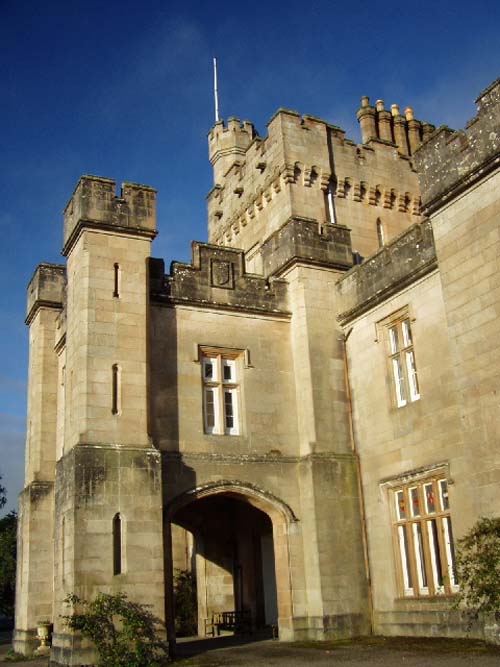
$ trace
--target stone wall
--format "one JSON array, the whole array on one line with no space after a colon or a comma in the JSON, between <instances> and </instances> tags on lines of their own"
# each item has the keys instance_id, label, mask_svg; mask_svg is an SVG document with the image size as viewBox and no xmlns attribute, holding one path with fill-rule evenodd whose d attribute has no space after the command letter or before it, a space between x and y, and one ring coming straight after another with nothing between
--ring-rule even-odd
<instances>
[{"instance_id":1,"label":"stone wall","mask_svg":"<svg viewBox=\"0 0 500 667\"><path fill-rule=\"evenodd\" d=\"M370 257L362 264L355 267L341 278L336 287L339 297L339 317L341 322L345 323L388 298L437 267L437 262L431 225L428 221L411 227L386 246Z\"/></svg>"},{"instance_id":2,"label":"stone wall","mask_svg":"<svg viewBox=\"0 0 500 667\"><path fill-rule=\"evenodd\" d=\"M467 124L465 130L454 131L445 126L441 127L419 148L414 157L415 164L419 174L423 195L423 205L426 212L431 213L465 189L484 176L487 171L498 167L500 146L500 80L499 78L479 95L476 101L477 113Z\"/></svg>"}]
</instances>

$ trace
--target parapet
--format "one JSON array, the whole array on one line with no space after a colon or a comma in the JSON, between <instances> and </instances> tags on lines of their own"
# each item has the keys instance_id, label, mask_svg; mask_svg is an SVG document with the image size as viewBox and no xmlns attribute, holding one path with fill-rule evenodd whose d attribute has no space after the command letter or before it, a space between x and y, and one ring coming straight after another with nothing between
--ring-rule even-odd
<instances>
[{"instance_id":1,"label":"parapet","mask_svg":"<svg viewBox=\"0 0 500 667\"><path fill-rule=\"evenodd\" d=\"M411 156L420 145L431 135L435 128L432 124L416 120L411 107L405 107L404 115L400 113L398 104L392 104L389 110L385 109L383 100L377 100L374 107L369 104L369 98L365 96L361 98L361 105L357 112L357 117L360 124L363 144L368 144L373 141L380 141L394 144L403 155Z\"/></svg>"},{"instance_id":2,"label":"parapet","mask_svg":"<svg viewBox=\"0 0 500 667\"><path fill-rule=\"evenodd\" d=\"M411 226L389 244L344 275L335 286L339 297L339 321L344 325L437 267L437 260L431 224L428 220Z\"/></svg>"},{"instance_id":3,"label":"parapet","mask_svg":"<svg viewBox=\"0 0 500 667\"><path fill-rule=\"evenodd\" d=\"M350 231L346 226L326 223L321 227L317 221L295 217L290 219L278 230L271 235L261 246L261 251L264 273L267 276L283 271L296 262L342 270L346 270L353 266L352 248L350 237Z\"/></svg>"},{"instance_id":4,"label":"parapet","mask_svg":"<svg viewBox=\"0 0 500 667\"><path fill-rule=\"evenodd\" d=\"M417 168L422 189L422 200L424 212L429 214L444 202L487 174L490 170L500 165L500 77L481 93L476 101L477 113L467 124L465 130L454 131L445 126L440 127L416 152L414 160Z\"/></svg>"},{"instance_id":5,"label":"parapet","mask_svg":"<svg viewBox=\"0 0 500 667\"><path fill-rule=\"evenodd\" d=\"M39 308L44 307L59 310L63 308L64 295L66 284L66 271L65 266L45 263L41 263L36 269L28 285L27 292L27 307L26 324L29 325L34 318Z\"/></svg>"},{"instance_id":6,"label":"parapet","mask_svg":"<svg viewBox=\"0 0 500 667\"><path fill-rule=\"evenodd\" d=\"M266 280L263 276L246 273L244 254L242 250L192 242L192 263L188 264L176 262L172 262L170 275L163 276L163 261L150 259L150 289L153 302L166 305L179 304L210 308L254 312L288 317L287 300L287 282L282 280Z\"/></svg>"},{"instance_id":7,"label":"parapet","mask_svg":"<svg viewBox=\"0 0 500 667\"><path fill-rule=\"evenodd\" d=\"M80 178L70 199L64 210L64 222L63 255L68 254L82 227L107 229L146 237L152 239L156 234L156 190L148 186L131 183L123 183L121 189L120 196L115 196L115 180L89 175L85 175Z\"/></svg>"}]
</instances>

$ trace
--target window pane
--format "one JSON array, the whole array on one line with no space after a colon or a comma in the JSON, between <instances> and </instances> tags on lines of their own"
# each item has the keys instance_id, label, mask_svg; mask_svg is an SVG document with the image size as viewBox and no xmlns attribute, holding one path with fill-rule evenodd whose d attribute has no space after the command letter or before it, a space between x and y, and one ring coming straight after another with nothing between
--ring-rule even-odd
<instances>
[{"instance_id":1,"label":"window pane","mask_svg":"<svg viewBox=\"0 0 500 667\"><path fill-rule=\"evenodd\" d=\"M426 508L427 513L435 513L435 502L434 498L433 483L428 484L424 485L424 492Z\"/></svg>"},{"instance_id":2,"label":"window pane","mask_svg":"<svg viewBox=\"0 0 500 667\"><path fill-rule=\"evenodd\" d=\"M421 515L419 501L418 488L414 487L410 489L411 516L416 517Z\"/></svg>"},{"instance_id":3,"label":"window pane","mask_svg":"<svg viewBox=\"0 0 500 667\"><path fill-rule=\"evenodd\" d=\"M419 391L417 375L413 351L411 350L405 353L407 370L408 375L408 379L410 390L410 396L412 401L416 401L419 397Z\"/></svg>"},{"instance_id":4,"label":"window pane","mask_svg":"<svg viewBox=\"0 0 500 667\"><path fill-rule=\"evenodd\" d=\"M403 382L403 378L400 363L399 356L392 359L393 374L394 378L395 388L398 408L406 404L406 400L405 389Z\"/></svg>"},{"instance_id":5,"label":"window pane","mask_svg":"<svg viewBox=\"0 0 500 667\"><path fill-rule=\"evenodd\" d=\"M224 359L223 362L223 382L234 382L236 373L235 372L235 364L234 360Z\"/></svg>"},{"instance_id":6,"label":"window pane","mask_svg":"<svg viewBox=\"0 0 500 667\"><path fill-rule=\"evenodd\" d=\"M444 585L441 560L441 557L437 532L437 524L435 519L427 522L428 535L432 570L434 587L436 593L444 593Z\"/></svg>"},{"instance_id":7,"label":"window pane","mask_svg":"<svg viewBox=\"0 0 500 667\"><path fill-rule=\"evenodd\" d=\"M225 424L226 428L231 429L234 427L234 420L233 397L233 393L230 391L225 391L224 394L225 419Z\"/></svg>"},{"instance_id":8,"label":"window pane","mask_svg":"<svg viewBox=\"0 0 500 667\"><path fill-rule=\"evenodd\" d=\"M443 517L443 528L446 556L446 560L451 591L458 589L456 574L455 559L453 537L451 521L450 517Z\"/></svg>"},{"instance_id":9,"label":"window pane","mask_svg":"<svg viewBox=\"0 0 500 667\"><path fill-rule=\"evenodd\" d=\"M413 594L413 588L411 574L410 564L409 560L408 541L406 533L406 526L398 526L398 534L402 569L404 590L406 594Z\"/></svg>"},{"instance_id":10,"label":"window pane","mask_svg":"<svg viewBox=\"0 0 500 667\"><path fill-rule=\"evenodd\" d=\"M404 520L406 517L406 512L404 494L402 490L396 492L395 496L396 504L396 509L397 515L399 520Z\"/></svg>"},{"instance_id":11,"label":"window pane","mask_svg":"<svg viewBox=\"0 0 500 667\"><path fill-rule=\"evenodd\" d=\"M204 379L210 381L216 379L216 359L207 358L203 360L203 369Z\"/></svg>"},{"instance_id":12,"label":"window pane","mask_svg":"<svg viewBox=\"0 0 500 667\"><path fill-rule=\"evenodd\" d=\"M391 353L392 354L396 353L399 349L398 336L397 327L392 327L390 328L389 329L389 337Z\"/></svg>"},{"instance_id":13,"label":"window pane","mask_svg":"<svg viewBox=\"0 0 500 667\"><path fill-rule=\"evenodd\" d=\"M207 388L205 391L205 409L206 425L207 429L215 429L215 393L213 389Z\"/></svg>"},{"instance_id":14,"label":"window pane","mask_svg":"<svg viewBox=\"0 0 500 667\"><path fill-rule=\"evenodd\" d=\"M447 481L445 479L439 480L440 498L441 504L441 508L444 512L449 509L449 501Z\"/></svg>"},{"instance_id":15,"label":"window pane","mask_svg":"<svg viewBox=\"0 0 500 667\"><path fill-rule=\"evenodd\" d=\"M413 523L413 532L415 555L419 587L420 593L428 594L428 587L427 576L425 566L423 543L421 524L419 523Z\"/></svg>"},{"instance_id":16,"label":"window pane","mask_svg":"<svg viewBox=\"0 0 500 667\"><path fill-rule=\"evenodd\" d=\"M408 346L412 345L411 331L410 327L410 323L409 319L407 319L402 322L403 344L404 347L408 347Z\"/></svg>"}]
</instances>

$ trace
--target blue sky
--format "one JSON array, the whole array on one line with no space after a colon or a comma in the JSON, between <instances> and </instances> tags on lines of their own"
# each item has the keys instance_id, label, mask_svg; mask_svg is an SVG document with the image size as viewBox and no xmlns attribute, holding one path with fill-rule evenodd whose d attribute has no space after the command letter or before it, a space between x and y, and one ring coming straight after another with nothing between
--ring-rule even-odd
<instances>
[{"instance_id":1,"label":"blue sky","mask_svg":"<svg viewBox=\"0 0 500 667\"><path fill-rule=\"evenodd\" d=\"M252 120L260 134L265 134L265 123L279 106L318 116L344 128L351 139L360 140L355 115L361 95L413 107L417 118L461 128L474 113L473 101L479 91L500 75L500 3L494 0L385 3L361 0L353 4L323 0L239 3L177 2L150 0L139 2L79 0L0 0L0 185L1 279L0 309L0 472L8 490L8 509L15 507L17 494L22 486L27 362L27 329L24 323L26 285L39 261L61 262L61 212L80 174L88 173L147 184L158 189L158 236L153 245L153 255L166 259L188 260L190 239L206 240L205 196L213 183L207 156L206 135L214 120L212 89L212 55L218 55L221 116Z\"/></svg>"}]
</instances>

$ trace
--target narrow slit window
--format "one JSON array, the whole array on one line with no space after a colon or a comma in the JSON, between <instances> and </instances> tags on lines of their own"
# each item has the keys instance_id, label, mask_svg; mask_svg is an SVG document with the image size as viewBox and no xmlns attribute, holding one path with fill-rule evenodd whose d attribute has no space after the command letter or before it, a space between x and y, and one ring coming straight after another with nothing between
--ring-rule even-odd
<instances>
[{"instance_id":1,"label":"narrow slit window","mask_svg":"<svg viewBox=\"0 0 500 667\"><path fill-rule=\"evenodd\" d=\"M118 415L120 407L119 405L120 401L120 370L118 365L114 364L112 367L112 415Z\"/></svg>"},{"instance_id":2,"label":"narrow slit window","mask_svg":"<svg viewBox=\"0 0 500 667\"><path fill-rule=\"evenodd\" d=\"M113 574L118 575L122 573L122 524L121 517L118 512L113 519Z\"/></svg>"},{"instance_id":3,"label":"narrow slit window","mask_svg":"<svg viewBox=\"0 0 500 667\"><path fill-rule=\"evenodd\" d=\"M336 223L334 203L334 192L335 188L334 183L330 180L327 187L325 194L325 204L327 221L332 224Z\"/></svg>"},{"instance_id":4,"label":"narrow slit window","mask_svg":"<svg viewBox=\"0 0 500 667\"><path fill-rule=\"evenodd\" d=\"M380 219L377 219L376 225L378 242L379 243L379 247L383 247L385 244L385 236L383 224Z\"/></svg>"},{"instance_id":5,"label":"narrow slit window","mask_svg":"<svg viewBox=\"0 0 500 667\"><path fill-rule=\"evenodd\" d=\"M113 297L119 298L120 294L119 295L120 281L120 268L118 263L114 263L114 286Z\"/></svg>"}]
</instances>

